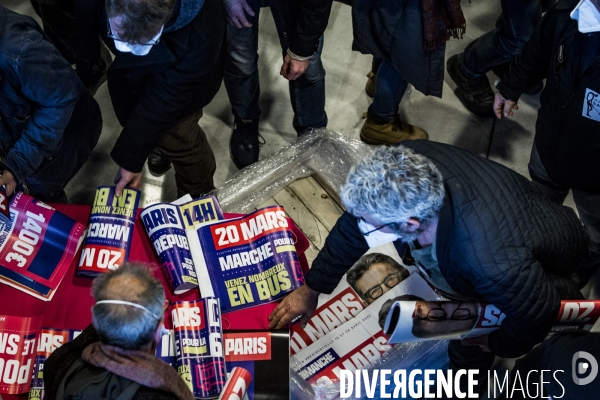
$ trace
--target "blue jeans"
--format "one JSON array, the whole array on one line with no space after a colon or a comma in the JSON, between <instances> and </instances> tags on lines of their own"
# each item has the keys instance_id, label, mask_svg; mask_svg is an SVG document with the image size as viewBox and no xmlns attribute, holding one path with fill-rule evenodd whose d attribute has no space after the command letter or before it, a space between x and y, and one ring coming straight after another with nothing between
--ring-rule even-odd
<instances>
[{"instance_id":1,"label":"blue jeans","mask_svg":"<svg viewBox=\"0 0 600 400\"><path fill-rule=\"evenodd\" d=\"M581 277L588 279L600 265L600 193L592 193L571 189L576 207L581 221L590 238L590 245L589 252L582 260L576 273ZM559 204L563 203L570 189L570 188L553 183L541 161L534 143L528 167L530 176L534 185L553 201Z\"/></svg>"},{"instance_id":2,"label":"blue jeans","mask_svg":"<svg viewBox=\"0 0 600 400\"><path fill-rule=\"evenodd\" d=\"M517 56L534 31L541 19L543 9L555 2L555 0L501 0L502 13L496 23L495 29L482 35L467 46L461 59L462 73L469 79L475 79L483 75L495 67L511 61Z\"/></svg>"},{"instance_id":3,"label":"blue jeans","mask_svg":"<svg viewBox=\"0 0 600 400\"><path fill-rule=\"evenodd\" d=\"M247 19L253 27L239 29L227 23L227 53L224 80L234 116L238 118L248 120L257 118L262 114L259 102L260 86L258 68L258 27L260 9L263 5L262 0L247 0L255 14L254 17L247 15ZM320 57L323 45L323 37L321 37L317 52L312 57L308 68L304 74L295 80L289 82L290 99L294 113L293 126L297 133L301 134L311 128L319 128L327 126L327 116L325 110L325 71ZM271 8L280 40L283 56L287 53L288 46L285 31L283 14L278 1L273 1Z\"/></svg>"},{"instance_id":4,"label":"blue jeans","mask_svg":"<svg viewBox=\"0 0 600 400\"><path fill-rule=\"evenodd\" d=\"M388 123L393 120L398 111L399 105L404 94L408 86L408 82L394 69L392 64L388 60L383 60L376 72L376 86L375 95L372 103L368 110L368 116L376 122L381 124Z\"/></svg>"}]
</instances>

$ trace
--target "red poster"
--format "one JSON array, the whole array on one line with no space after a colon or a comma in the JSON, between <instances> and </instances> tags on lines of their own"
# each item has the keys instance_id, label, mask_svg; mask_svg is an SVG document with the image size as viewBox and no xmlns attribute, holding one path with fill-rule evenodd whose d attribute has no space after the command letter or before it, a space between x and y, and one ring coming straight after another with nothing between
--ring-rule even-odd
<instances>
[{"instance_id":1,"label":"red poster","mask_svg":"<svg viewBox=\"0 0 600 400\"><path fill-rule=\"evenodd\" d=\"M21 317L0 315L0 393L7 394L20 394L29 392L35 360L36 352L36 338L40 330L43 318L42 316L30 317Z\"/></svg>"}]
</instances>

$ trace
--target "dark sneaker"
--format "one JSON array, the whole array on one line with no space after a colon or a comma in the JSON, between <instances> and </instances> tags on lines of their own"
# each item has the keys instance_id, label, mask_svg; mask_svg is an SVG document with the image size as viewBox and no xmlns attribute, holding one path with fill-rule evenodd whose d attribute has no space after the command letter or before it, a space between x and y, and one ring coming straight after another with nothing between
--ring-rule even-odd
<instances>
[{"instance_id":1,"label":"dark sneaker","mask_svg":"<svg viewBox=\"0 0 600 400\"><path fill-rule=\"evenodd\" d=\"M261 143L264 144L264 140L258 131L258 118L253 119L249 122L244 122L243 120L236 117L233 132L229 143L231 158L238 169L242 169L258 161L259 155L259 147Z\"/></svg>"},{"instance_id":2,"label":"dark sneaker","mask_svg":"<svg viewBox=\"0 0 600 400\"><path fill-rule=\"evenodd\" d=\"M373 98L375 94L376 84L376 74L371 71L367 74L367 76L368 80L365 86L365 91L367 95L368 96L372 98Z\"/></svg>"},{"instance_id":3,"label":"dark sneaker","mask_svg":"<svg viewBox=\"0 0 600 400\"><path fill-rule=\"evenodd\" d=\"M471 112L482 117L494 117L493 105L495 96L494 92L491 87L489 80L485 74L479 78L474 80L466 78L461 71L461 61L462 53L450 57L447 62L447 70L451 78L457 86L455 92L457 96L464 106Z\"/></svg>"},{"instance_id":4,"label":"dark sneaker","mask_svg":"<svg viewBox=\"0 0 600 400\"><path fill-rule=\"evenodd\" d=\"M171 166L171 161L166 157L156 148L149 155L147 160L148 168L150 172L153 176L161 176L169 170Z\"/></svg>"}]
</instances>

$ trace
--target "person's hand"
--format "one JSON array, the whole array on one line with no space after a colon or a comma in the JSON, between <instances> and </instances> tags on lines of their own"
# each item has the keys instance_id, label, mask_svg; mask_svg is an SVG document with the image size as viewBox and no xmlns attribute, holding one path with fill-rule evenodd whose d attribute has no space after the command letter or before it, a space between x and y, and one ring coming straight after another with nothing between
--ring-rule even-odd
<instances>
[{"instance_id":1,"label":"person's hand","mask_svg":"<svg viewBox=\"0 0 600 400\"><path fill-rule=\"evenodd\" d=\"M297 289L282 300L269 316L269 328L274 329L282 329L298 316L302 315L300 322L300 326L304 328L309 319L314 315L317 305L319 293L311 289L305 284Z\"/></svg>"},{"instance_id":2,"label":"person's hand","mask_svg":"<svg viewBox=\"0 0 600 400\"><path fill-rule=\"evenodd\" d=\"M5 185L6 191L7 196L10 196L14 192L17 185L17 183L13 176L11 172L5 169L2 173L0 177L0 186Z\"/></svg>"},{"instance_id":3,"label":"person's hand","mask_svg":"<svg viewBox=\"0 0 600 400\"><path fill-rule=\"evenodd\" d=\"M467 346L479 346L482 350L486 352L490 352L489 345L489 334L487 335L480 336L469 338L463 339L462 341L462 345Z\"/></svg>"},{"instance_id":4,"label":"person's hand","mask_svg":"<svg viewBox=\"0 0 600 400\"><path fill-rule=\"evenodd\" d=\"M131 172L120 167L115 177L114 182L116 185L116 196L119 197L122 195L123 189L127 186L136 189L140 189L141 185L142 172L137 173Z\"/></svg>"},{"instance_id":5,"label":"person's hand","mask_svg":"<svg viewBox=\"0 0 600 400\"><path fill-rule=\"evenodd\" d=\"M245 0L225 0L224 3L228 18L229 23L239 29L245 27L250 27L253 25L246 19L246 13L250 16L254 16L255 14L252 9Z\"/></svg>"},{"instance_id":6,"label":"person's hand","mask_svg":"<svg viewBox=\"0 0 600 400\"><path fill-rule=\"evenodd\" d=\"M518 111L519 107L515 101L504 98L500 92L495 94L495 98L493 106L494 112L498 119L502 119L502 117L506 117L513 116L513 109Z\"/></svg>"},{"instance_id":7,"label":"person's hand","mask_svg":"<svg viewBox=\"0 0 600 400\"><path fill-rule=\"evenodd\" d=\"M284 60L280 73L286 79L291 81L296 79L303 75L306 71L309 65L310 60L299 61L292 59L290 55L286 53Z\"/></svg>"}]
</instances>

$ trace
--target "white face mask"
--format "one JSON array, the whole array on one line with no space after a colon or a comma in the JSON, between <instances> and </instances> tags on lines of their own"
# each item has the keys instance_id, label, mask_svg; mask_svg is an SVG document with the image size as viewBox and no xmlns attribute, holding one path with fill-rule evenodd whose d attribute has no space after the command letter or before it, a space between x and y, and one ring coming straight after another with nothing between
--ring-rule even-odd
<instances>
[{"instance_id":1,"label":"white face mask","mask_svg":"<svg viewBox=\"0 0 600 400\"><path fill-rule=\"evenodd\" d=\"M600 12L593 3L589 0L581 0L574 10L570 13L571 19L578 20L578 30L582 33L587 33L596 32L600 31Z\"/></svg>"},{"instance_id":2,"label":"white face mask","mask_svg":"<svg viewBox=\"0 0 600 400\"><path fill-rule=\"evenodd\" d=\"M361 232L372 232L367 235L363 235L369 246L369 248L373 248L383 244L395 241L402 238L401 236L395 233L387 233L380 230L376 230L375 231L376 227L372 225L361 219L358 223L359 228Z\"/></svg>"},{"instance_id":3,"label":"white face mask","mask_svg":"<svg viewBox=\"0 0 600 400\"><path fill-rule=\"evenodd\" d=\"M147 55L150 51L154 45L133 44L129 44L129 43L114 39L116 49L122 52L130 52L134 55L139 56L143 56ZM149 42L156 42L160 37L163 31L164 27L163 25L158 33L158 34L153 37Z\"/></svg>"},{"instance_id":4,"label":"white face mask","mask_svg":"<svg viewBox=\"0 0 600 400\"><path fill-rule=\"evenodd\" d=\"M162 324L160 336L161 334L161 338L163 336L169 335L169 330L166 329L164 325L165 324Z\"/></svg>"}]
</instances>

